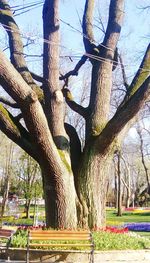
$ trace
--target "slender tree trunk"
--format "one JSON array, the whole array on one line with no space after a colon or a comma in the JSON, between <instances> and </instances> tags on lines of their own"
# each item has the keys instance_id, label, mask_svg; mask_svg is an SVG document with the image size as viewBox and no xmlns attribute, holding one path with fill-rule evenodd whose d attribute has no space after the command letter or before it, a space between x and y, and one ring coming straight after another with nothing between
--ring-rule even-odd
<instances>
[{"instance_id":1,"label":"slender tree trunk","mask_svg":"<svg viewBox=\"0 0 150 263\"><path fill-rule=\"evenodd\" d=\"M118 200L118 190L117 179L116 168L115 171L115 208L117 208Z\"/></svg>"},{"instance_id":2,"label":"slender tree trunk","mask_svg":"<svg viewBox=\"0 0 150 263\"><path fill-rule=\"evenodd\" d=\"M4 191L2 205L1 213L1 217L3 217L6 209L6 205L8 200L9 187L10 183L9 180L9 176L8 176L4 179L6 179L5 182Z\"/></svg>"},{"instance_id":3,"label":"slender tree trunk","mask_svg":"<svg viewBox=\"0 0 150 263\"><path fill-rule=\"evenodd\" d=\"M121 157L119 152L117 156L118 158L118 203L117 208L118 212L117 210L117 216L122 216L122 209L121 208L122 204L122 200L121 187L121 164L120 163Z\"/></svg>"},{"instance_id":4,"label":"slender tree trunk","mask_svg":"<svg viewBox=\"0 0 150 263\"><path fill-rule=\"evenodd\" d=\"M126 208L129 208L130 204L130 197L131 195L130 188L127 188L127 193L126 204Z\"/></svg>"},{"instance_id":5,"label":"slender tree trunk","mask_svg":"<svg viewBox=\"0 0 150 263\"><path fill-rule=\"evenodd\" d=\"M30 218L30 206L31 200L27 200L26 203L25 208L26 206L26 218Z\"/></svg>"}]
</instances>

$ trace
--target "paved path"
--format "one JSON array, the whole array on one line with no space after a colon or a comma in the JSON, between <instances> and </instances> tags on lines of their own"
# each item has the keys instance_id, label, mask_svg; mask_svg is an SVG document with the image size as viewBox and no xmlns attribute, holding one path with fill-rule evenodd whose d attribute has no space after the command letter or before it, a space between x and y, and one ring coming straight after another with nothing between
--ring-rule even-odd
<instances>
[{"instance_id":1,"label":"paved path","mask_svg":"<svg viewBox=\"0 0 150 263\"><path fill-rule=\"evenodd\" d=\"M149 249L147 250L133 250L113 251L95 251L94 256L94 263L150 263L150 251ZM46 252L44 256L42 250L42 258L39 253L38 256L35 252L40 252L38 251L34 251L35 255L32 258L36 261L32 261L32 263L34 262L39 263L55 263L53 262L61 263L89 263L89 255L86 254L88 253L82 253L70 251L71 252L63 251L59 251L59 254L54 252L50 254L48 252L48 258L46 254ZM6 260L0 259L0 263L26 263L26 261L24 260ZM11 259L15 258L14 255L16 256L16 250L12 250L13 253L9 255ZM20 250L21 254L26 252L26 250ZM20 259L25 259L25 257L20 257Z\"/></svg>"}]
</instances>

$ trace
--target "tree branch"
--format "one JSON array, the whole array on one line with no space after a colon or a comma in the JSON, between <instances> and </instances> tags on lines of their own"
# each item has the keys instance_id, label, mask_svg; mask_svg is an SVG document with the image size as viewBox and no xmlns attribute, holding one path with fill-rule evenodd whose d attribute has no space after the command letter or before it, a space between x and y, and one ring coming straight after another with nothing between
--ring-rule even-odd
<instances>
[{"instance_id":1,"label":"tree branch","mask_svg":"<svg viewBox=\"0 0 150 263\"><path fill-rule=\"evenodd\" d=\"M7 33L9 38L9 42L11 58L11 62L22 76L25 81L33 88L37 87L37 86L36 82L35 84L32 77L30 73L26 64L26 62L23 55L23 44L21 38L21 34L17 25L14 19L9 5L8 4L6 0L0 0L0 22L3 26L5 29Z\"/></svg>"},{"instance_id":2,"label":"tree branch","mask_svg":"<svg viewBox=\"0 0 150 263\"><path fill-rule=\"evenodd\" d=\"M113 63L115 53L117 44L119 37L121 29L121 25L123 20L123 14L124 0L111 0L109 11L109 19L107 27L106 34L104 38L103 44L100 44L98 48L99 50L99 55L102 59L99 61L94 61L93 66L92 72L91 87L90 101L89 106L91 113L87 122L87 139L92 136L98 136L101 132L103 128L106 124L108 120L110 112L110 101L112 86L112 77ZM107 58L107 63L105 62Z\"/></svg>"},{"instance_id":3,"label":"tree branch","mask_svg":"<svg viewBox=\"0 0 150 263\"><path fill-rule=\"evenodd\" d=\"M94 44L93 26L92 24L93 20L94 3L94 0L86 0L84 12L82 23L83 36L83 40L86 52L89 53L93 50L94 47L97 47Z\"/></svg>"},{"instance_id":4,"label":"tree branch","mask_svg":"<svg viewBox=\"0 0 150 263\"><path fill-rule=\"evenodd\" d=\"M67 105L74 111L78 113L80 115L85 118L87 117L87 112L86 108L85 108L78 104L74 101L71 93L69 89L65 88L63 88L62 91L64 96L66 100Z\"/></svg>"},{"instance_id":5,"label":"tree branch","mask_svg":"<svg viewBox=\"0 0 150 263\"><path fill-rule=\"evenodd\" d=\"M111 0L109 10L109 18L107 27L105 36L104 38L103 45L107 47L107 51L109 51L109 55L113 60L114 53L116 49L117 44L120 34L122 24L123 20L124 12L124 0Z\"/></svg>"},{"instance_id":6,"label":"tree branch","mask_svg":"<svg viewBox=\"0 0 150 263\"><path fill-rule=\"evenodd\" d=\"M138 71L137 72L130 86L129 86L125 97L121 103L118 109L124 105L134 94L141 86L144 82L146 78L150 75L150 43L147 48L146 52L144 56Z\"/></svg>"},{"instance_id":7,"label":"tree branch","mask_svg":"<svg viewBox=\"0 0 150 263\"><path fill-rule=\"evenodd\" d=\"M124 85L126 89L126 91L128 91L129 85L127 81L127 79L125 69L123 62L123 60L121 54L119 54L119 58L121 66L122 76Z\"/></svg>"},{"instance_id":8,"label":"tree branch","mask_svg":"<svg viewBox=\"0 0 150 263\"><path fill-rule=\"evenodd\" d=\"M44 78L36 74L37 73L30 72L33 78L34 79L39 82L44 83Z\"/></svg>"},{"instance_id":9,"label":"tree branch","mask_svg":"<svg viewBox=\"0 0 150 263\"><path fill-rule=\"evenodd\" d=\"M44 38L47 41L44 41L43 52L46 56L43 56L43 72L44 82L43 89L45 97L45 112L48 122L53 138L60 138L60 134L67 140L67 136L64 127L64 114L65 116L64 107L64 100L59 81L59 44L60 40L59 29L60 25L59 14L59 0L51 1L45 0L43 7L43 18ZM63 140L55 140L56 145L60 149L64 149L64 145ZM52 43L56 43L55 45ZM67 143L66 146L67 148Z\"/></svg>"},{"instance_id":10,"label":"tree branch","mask_svg":"<svg viewBox=\"0 0 150 263\"><path fill-rule=\"evenodd\" d=\"M71 76L77 76L78 74L78 72L81 67L86 61L88 58L87 56L83 55L80 60L75 67L75 68L64 75L63 75L58 79L63 80L67 79Z\"/></svg>"},{"instance_id":11,"label":"tree branch","mask_svg":"<svg viewBox=\"0 0 150 263\"><path fill-rule=\"evenodd\" d=\"M34 148L30 141L30 138L28 133L22 125L16 122L15 117L13 117L11 113L0 104L0 128L3 133L10 139L18 145L30 155L36 160L38 160L38 156L34 150Z\"/></svg>"},{"instance_id":12,"label":"tree branch","mask_svg":"<svg viewBox=\"0 0 150 263\"><path fill-rule=\"evenodd\" d=\"M18 121L19 122L23 117L22 113L21 113L16 116L15 117L16 121Z\"/></svg>"},{"instance_id":13,"label":"tree branch","mask_svg":"<svg viewBox=\"0 0 150 263\"><path fill-rule=\"evenodd\" d=\"M4 104L13 108L19 108L19 105L18 107L17 103L12 102L2 97L0 97L0 102L2 102Z\"/></svg>"},{"instance_id":14,"label":"tree branch","mask_svg":"<svg viewBox=\"0 0 150 263\"><path fill-rule=\"evenodd\" d=\"M20 107L26 126L30 134L31 139L35 148L36 148L36 152L41 153L40 160L41 160L43 155L45 160L49 160L44 163L46 164L52 173L57 172L60 174L62 171L60 164L62 162L59 154L54 142L50 131L48 125L47 120L44 113L41 105L35 92L31 88L23 79L19 73L17 72L13 66L0 50L0 83L8 94L15 100ZM46 146L49 145L49 147Z\"/></svg>"},{"instance_id":15,"label":"tree branch","mask_svg":"<svg viewBox=\"0 0 150 263\"><path fill-rule=\"evenodd\" d=\"M139 111L144 105L145 101L150 97L150 75L144 82L141 86L134 94L126 103L126 104L121 107L116 113L113 118L109 121L101 133L98 137L98 143L96 139L96 143L98 151L105 152L105 151L117 137L122 130L136 115Z\"/></svg>"}]
</instances>

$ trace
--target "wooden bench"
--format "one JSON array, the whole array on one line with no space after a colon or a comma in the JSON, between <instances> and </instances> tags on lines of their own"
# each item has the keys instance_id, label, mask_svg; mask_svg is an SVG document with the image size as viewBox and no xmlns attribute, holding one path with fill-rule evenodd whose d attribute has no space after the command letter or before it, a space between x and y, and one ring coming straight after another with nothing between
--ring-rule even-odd
<instances>
[{"instance_id":1,"label":"wooden bench","mask_svg":"<svg viewBox=\"0 0 150 263\"><path fill-rule=\"evenodd\" d=\"M55 230L30 230L28 233L27 252L26 263L29 263L29 254L30 248L37 248L35 249L47 247L45 248L50 248L50 251L54 250L55 248L59 248L61 249L65 247L66 248L74 248L72 247L81 248L89 248L88 252L90 253L90 263L94 263L94 244L91 232L87 231L83 231Z\"/></svg>"},{"instance_id":2,"label":"wooden bench","mask_svg":"<svg viewBox=\"0 0 150 263\"><path fill-rule=\"evenodd\" d=\"M11 239L13 235L15 232L14 230L4 229L0 229L0 240L6 241L4 243L7 248L10 244L11 240ZM2 244L4 244L0 242L0 246Z\"/></svg>"},{"instance_id":3,"label":"wooden bench","mask_svg":"<svg viewBox=\"0 0 150 263\"><path fill-rule=\"evenodd\" d=\"M6 251L6 254L8 254L8 249L10 245L12 237L15 232L15 230L4 229L0 229L0 244L1 252L5 247Z\"/></svg>"}]
</instances>

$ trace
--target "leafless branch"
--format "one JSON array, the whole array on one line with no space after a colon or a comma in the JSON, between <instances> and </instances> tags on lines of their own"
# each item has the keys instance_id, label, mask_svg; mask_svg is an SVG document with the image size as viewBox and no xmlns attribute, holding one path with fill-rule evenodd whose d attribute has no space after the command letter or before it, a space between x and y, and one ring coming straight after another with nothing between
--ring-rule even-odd
<instances>
[{"instance_id":1,"label":"leafless branch","mask_svg":"<svg viewBox=\"0 0 150 263\"><path fill-rule=\"evenodd\" d=\"M83 40L86 52L89 53L92 51L95 45L94 43L93 26L92 24L93 20L94 3L94 2L95 1L86 0L86 2L84 12L82 24L83 36Z\"/></svg>"},{"instance_id":2,"label":"leafless branch","mask_svg":"<svg viewBox=\"0 0 150 263\"><path fill-rule=\"evenodd\" d=\"M63 88L62 91L64 96L66 100L67 105L74 111L77 112L77 113L85 118L87 117L87 112L86 108L85 108L78 104L74 101L71 93L69 89L65 88Z\"/></svg>"},{"instance_id":3,"label":"leafless branch","mask_svg":"<svg viewBox=\"0 0 150 263\"><path fill-rule=\"evenodd\" d=\"M150 73L150 44L149 44L146 51L141 64L131 84L128 89L125 97L123 101L119 107L119 108L123 106L130 98L130 97L134 95L134 94L141 86L148 77L149 77Z\"/></svg>"},{"instance_id":4,"label":"leafless branch","mask_svg":"<svg viewBox=\"0 0 150 263\"><path fill-rule=\"evenodd\" d=\"M23 117L22 113L21 113L19 114L18 115L14 117L18 123Z\"/></svg>"},{"instance_id":5,"label":"leafless branch","mask_svg":"<svg viewBox=\"0 0 150 263\"><path fill-rule=\"evenodd\" d=\"M33 78L37 81L43 83L44 82L44 78L40 76L33 72L30 72Z\"/></svg>"},{"instance_id":6,"label":"leafless branch","mask_svg":"<svg viewBox=\"0 0 150 263\"><path fill-rule=\"evenodd\" d=\"M11 9L6 0L1 0L0 3L0 8L1 12L0 21L5 29L8 35L9 39L9 43L11 58L11 62L22 76L27 83L32 87L37 86L34 82L26 64L26 62L23 55L23 45L20 32L18 27L13 17L13 13L12 13Z\"/></svg>"},{"instance_id":7,"label":"leafless branch","mask_svg":"<svg viewBox=\"0 0 150 263\"><path fill-rule=\"evenodd\" d=\"M121 66L122 76L124 85L126 89L127 91L129 87L128 81L127 83L127 78L124 65L123 60L121 54L119 54L119 58Z\"/></svg>"},{"instance_id":8,"label":"leafless branch","mask_svg":"<svg viewBox=\"0 0 150 263\"><path fill-rule=\"evenodd\" d=\"M0 97L0 102L2 102L4 104L13 108L19 108L18 104L10 101L2 97Z\"/></svg>"},{"instance_id":9,"label":"leafless branch","mask_svg":"<svg viewBox=\"0 0 150 263\"><path fill-rule=\"evenodd\" d=\"M77 64L74 69L70 71L63 76L62 76L58 79L63 80L67 79L71 76L77 76L78 74L78 72L79 70L86 61L88 57L84 55L83 55L80 60Z\"/></svg>"}]
</instances>

